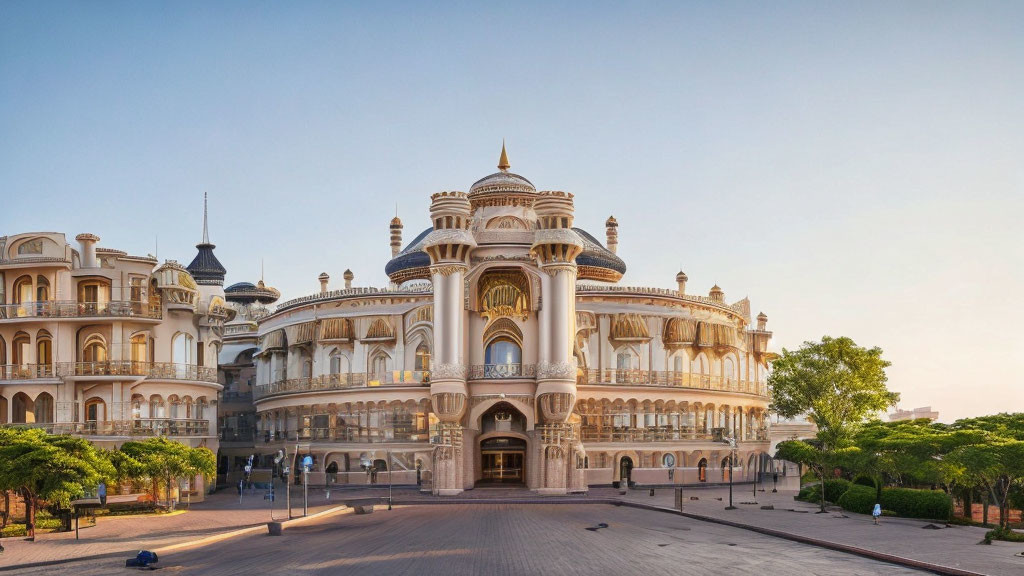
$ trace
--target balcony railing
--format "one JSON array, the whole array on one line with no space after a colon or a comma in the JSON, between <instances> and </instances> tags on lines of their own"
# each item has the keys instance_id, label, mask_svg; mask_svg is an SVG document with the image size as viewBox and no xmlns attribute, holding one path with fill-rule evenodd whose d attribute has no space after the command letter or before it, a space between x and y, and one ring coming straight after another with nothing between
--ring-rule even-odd
<instances>
[{"instance_id":1,"label":"balcony railing","mask_svg":"<svg viewBox=\"0 0 1024 576\"><path fill-rule=\"evenodd\" d=\"M629 385L657 386L746 393L762 396L768 396L767 383L683 372L605 369L584 370L578 376L576 384Z\"/></svg>"},{"instance_id":2,"label":"balcony railing","mask_svg":"<svg viewBox=\"0 0 1024 576\"><path fill-rule=\"evenodd\" d=\"M418 386L429 385L430 380L428 371L393 371L382 374L360 373L332 374L310 377L280 380L272 383L253 386L253 397L259 398L271 395L301 392L328 390L335 390L384 386Z\"/></svg>"},{"instance_id":3,"label":"balcony railing","mask_svg":"<svg viewBox=\"0 0 1024 576\"><path fill-rule=\"evenodd\" d=\"M429 429L415 430L363 429L344 427L331 428L312 427L299 430L266 431L261 434L264 443L279 441L286 441L317 440L338 442L365 443L416 442L427 442L429 438Z\"/></svg>"},{"instance_id":4,"label":"balcony railing","mask_svg":"<svg viewBox=\"0 0 1024 576\"><path fill-rule=\"evenodd\" d=\"M4 426L14 427L41 428L52 434L69 434L87 436L126 436L133 437L168 436L176 437L195 436L209 436L209 420L185 419L144 418L145 419L74 422L17 424L5 424Z\"/></svg>"},{"instance_id":5,"label":"balcony railing","mask_svg":"<svg viewBox=\"0 0 1024 576\"><path fill-rule=\"evenodd\" d=\"M7 380L19 380L49 378L54 378L54 372L52 364L22 364L20 365L0 365L0 381Z\"/></svg>"},{"instance_id":6,"label":"balcony railing","mask_svg":"<svg viewBox=\"0 0 1024 576\"><path fill-rule=\"evenodd\" d=\"M709 433L703 430L699 431L692 427L673 428L664 426L643 428L621 428L586 426L582 426L580 432L582 442L660 442L683 441L709 441L720 442L725 438L724 430L716 429ZM764 430L747 431L738 441L763 441L768 439L768 432Z\"/></svg>"},{"instance_id":7,"label":"balcony railing","mask_svg":"<svg viewBox=\"0 0 1024 576\"><path fill-rule=\"evenodd\" d=\"M131 301L82 302L71 300L52 300L0 305L0 319L37 318L72 318L95 317L134 317L154 319L159 319L163 316L159 303Z\"/></svg>"},{"instance_id":8,"label":"balcony railing","mask_svg":"<svg viewBox=\"0 0 1024 576\"><path fill-rule=\"evenodd\" d=\"M62 377L81 376L143 376L155 379L184 380L192 380L208 382L217 382L217 368L186 364L158 362L141 362L126 360L109 360L97 362L73 362L57 363L56 368L57 375Z\"/></svg>"},{"instance_id":9,"label":"balcony railing","mask_svg":"<svg viewBox=\"0 0 1024 576\"><path fill-rule=\"evenodd\" d=\"M470 366L467 378L471 380L494 379L527 378L536 378L535 364L522 364L516 363L514 364L494 364L476 365Z\"/></svg>"}]
</instances>

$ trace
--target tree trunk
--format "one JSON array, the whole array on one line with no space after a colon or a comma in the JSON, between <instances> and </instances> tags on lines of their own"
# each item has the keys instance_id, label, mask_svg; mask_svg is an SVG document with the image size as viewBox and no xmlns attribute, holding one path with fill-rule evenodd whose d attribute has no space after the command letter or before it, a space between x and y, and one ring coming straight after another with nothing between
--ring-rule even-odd
<instances>
[{"instance_id":1,"label":"tree trunk","mask_svg":"<svg viewBox=\"0 0 1024 576\"><path fill-rule=\"evenodd\" d=\"M986 493L986 497L983 503L983 524L986 525L988 524L988 511L990 496Z\"/></svg>"},{"instance_id":2,"label":"tree trunk","mask_svg":"<svg viewBox=\"0 0 1024 576\"><path fill-rule=\"evenodd\" d=\"M35 502L34 498L30 495L26 493L24 500L26 509L26 522L27 534L30 541L34 541L35 537L35 523L36 519Z\"/></svg>"},{"instance_id":3,"label":"tree trunk","mask_svg":"<svg viewBox=\"0 0 1024 576\"><path fill-rule=\"evenodd\" d=\"M0 528L8 526L10 515L10 494L8 491L4 491L3 495L4 497L4 509L2 521L2 524L0 524Z\"/></svg>"},{"instance_id":4,"label":"tree trunk","mask_svg":"<svg viewBox=\"0 0 1024 576\"><path fill-rule=\"evenodd\" d=\"M818 473L820 481L820 496L821 494L820 503L820 510L823 514L825 511L825 489L824 470L825 469L821 468Z\"/></svg>"},{"instance_id":5,"label":"tree trunk","mask_svg":"<svg viewBox=\"0 0 1024 576\"><path fill-rule=\"evenodd\" d=\"M967 488L964 499L964 517L973 522L973 488Z\"/></svg>"}]
</instances>

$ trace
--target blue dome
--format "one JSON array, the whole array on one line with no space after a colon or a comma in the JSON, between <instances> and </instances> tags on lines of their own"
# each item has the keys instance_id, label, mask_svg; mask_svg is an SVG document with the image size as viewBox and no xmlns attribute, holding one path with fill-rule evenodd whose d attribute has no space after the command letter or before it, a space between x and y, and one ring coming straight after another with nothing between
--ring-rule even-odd
<instances>
[{"instance_id":1,"label":"blue dome","mask_svg":"<svg viewBox=\"0 0 1024 576\"><path fill-rule=\"evenodd\" d=\"M392 280L400 282L418 277L429 279L429 271L424 275L417 274L408 278L403 278L407 275L401 273L424 268L430 269L430 256L422 250L423 241L433 230L432 226L422 232L395 257L385 265L385 272Z\"/></svg>"}]
</instances>

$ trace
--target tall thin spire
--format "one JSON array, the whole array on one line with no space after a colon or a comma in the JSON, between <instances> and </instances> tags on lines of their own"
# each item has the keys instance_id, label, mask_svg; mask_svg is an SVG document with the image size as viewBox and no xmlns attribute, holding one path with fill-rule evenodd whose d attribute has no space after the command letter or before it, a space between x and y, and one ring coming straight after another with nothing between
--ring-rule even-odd
<instances>
[{"instance_id":1,"label":"tall thin spire","mask_svg":"<svg viewBox=\"0 0 1024 576\"><path fill-rule=\"evenodd\" d=\"M508 159L504 139L503 140L501 153L498 166L497 166L500 171L506 172L510 169L510 165Z\"/></svg>"},{"instance_id":2,"label":"tall thin spire","mask_svg":"<svg viewBox=\"0 0 1024 576\"><path fill-rule=\"evenodd\" d=\"M207 194L208 193L204 192L204 206L203 229L203 244L209 244L210 242L208 232L208 221L207 198Z\"/></svg>"}]
</instances>

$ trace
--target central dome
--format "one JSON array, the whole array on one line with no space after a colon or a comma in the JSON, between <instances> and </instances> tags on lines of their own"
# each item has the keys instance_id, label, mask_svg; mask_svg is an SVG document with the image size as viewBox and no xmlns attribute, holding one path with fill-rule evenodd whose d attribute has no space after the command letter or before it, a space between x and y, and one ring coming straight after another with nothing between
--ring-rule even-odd
<instances>
[{"instance_id":1,"label":"central dome","mask_svg":"<svg viewBox=\"0 0 1024 576\"><path fill-rule=\"evenodd\" d=\"M505 171L500 171L480 179L471 186L469 192L470 196L483 194L508 192L515 193L537 193L536 189L532 183L527 179L517 174Z\"/></svg>"}]
</instances>

